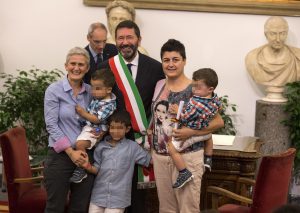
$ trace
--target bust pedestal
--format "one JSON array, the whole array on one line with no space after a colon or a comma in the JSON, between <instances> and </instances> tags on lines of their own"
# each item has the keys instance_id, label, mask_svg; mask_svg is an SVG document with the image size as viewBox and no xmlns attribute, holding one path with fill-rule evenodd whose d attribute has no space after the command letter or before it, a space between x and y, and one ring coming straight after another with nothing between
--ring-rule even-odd
<instances>
[{"instance_id":1,"label":"bust pedestal","mask_svg":"<svg viewBox=\"0 0 300 213\"><path fill-rule=\"evenodd\" d=\"M256 111L255 136L259 137L263 143L261 149L261 154L272 154L284 151L290 147L289 131L288 127L284 126L281 121L288 119L288 115L283 110L285 103L271 102L267 102L259 99L256 103Z\"/></svg>"},{"instance_id":2,"label":"bust pedestal","mask_svg":"<svg viewBox=\"0 0 300 213\"><path fill-rule=\"evenodd\" d=\"M261 100L263 100L267 102L287 102L287 99L283 96L284 88L285 87L279 86L270 86L266 88L267 95L266 97Z\"/></svg>"}]
</instances>

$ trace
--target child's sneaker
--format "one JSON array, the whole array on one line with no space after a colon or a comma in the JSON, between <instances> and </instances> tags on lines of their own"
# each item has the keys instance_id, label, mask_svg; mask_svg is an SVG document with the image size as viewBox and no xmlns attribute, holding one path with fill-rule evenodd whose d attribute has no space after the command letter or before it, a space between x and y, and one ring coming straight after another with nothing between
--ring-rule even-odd
<instances>
[{"instance_id":1,"label":"child's sneaker","mask_svg":"<svg viewBox=\"0 0 300 213\"><path fill-rule=\"evenodd\" d=\"M204 155L204 167L210 171L211 171L212 163L212 156Z\"/></svg>"},{"instance_id":2,"label":"child's sneaker","mask_svg":"<svg viewBox=\"0 0 300 213\"><path fill-rule=\"evenodd\" d=\"M173 188L180 188L184 186L187 182L191 181L193 177L192 173L188 170L184 171L186 172L179 172L179 174L177 178L175 183L173 184Z\"/></svg>"},{"instance_id":3,"label":"child's sneaker","mask_svg":"<svg viewBox=\"0 0 300 213\"><path fill-rule=\"evenodd\" d=\"M77 167L74 171L72 177L70 178L70 182L77 183L83 182L81 181L87 177L87 173L86 172L83 168Z\"/></svg>"}]
</instances>

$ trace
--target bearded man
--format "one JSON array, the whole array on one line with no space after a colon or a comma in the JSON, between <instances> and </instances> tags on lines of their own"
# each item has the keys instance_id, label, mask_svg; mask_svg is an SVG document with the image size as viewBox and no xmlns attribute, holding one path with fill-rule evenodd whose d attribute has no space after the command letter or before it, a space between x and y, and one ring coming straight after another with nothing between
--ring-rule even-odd
<instances>
[{"instance_id":1,"label":"bearded man","mask_svg":"<svg viewBox=\"0 0 300 213\"><path fill-rule=\"evenodd\" d=\"M103 63L103 67L109 66L116 78L116 83L113 89L113 93L116 95L117 105L117 110L124 109L130 113L132 124L131 131L127 134L127 138L137 141L139 140L138 135L145 136L145 131L147 127L147 123L145 126L145 120L149 120L151 113L151 105L156 83L165 77L163 72L161 63L150 57L139 52L138 49L141 43L141 37L139 27L132 21L126 20L119 23L116 28L115 33L116 46L119 52L117 56L111 58L105 63ZM132 188L132 203L126 212L135 213L146 212L145 205L145 190L137 189L137 167L136 165Z\"/></svg>"}]
</instances>

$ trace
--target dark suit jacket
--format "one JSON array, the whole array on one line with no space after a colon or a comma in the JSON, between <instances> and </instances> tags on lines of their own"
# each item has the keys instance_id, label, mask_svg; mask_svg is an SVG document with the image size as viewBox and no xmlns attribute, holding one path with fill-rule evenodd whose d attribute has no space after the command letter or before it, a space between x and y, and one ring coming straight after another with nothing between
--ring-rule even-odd
<instances>
[{"instance_id":1,"label":"dark suit jacket","mask_svg":"<svg viewBox=\"0 0 300 213\"><path fill-rule=\"evenodd\" d=\"M96 69L96 63L92 54L89 49L89 46L87 46L84 48L88 51L90 58L90 66L89 70L84 77L84 82L90 84L91 75ZM118 51L115 45L107 43L105 46L105 48L103 50L103 61L105 61L114 56L118 54Z\"/></svg>"},{"instance_id":2,"label":"dark suit jacket","mask_svg":"<svg viewBox=\"0 0 300 213\"><path fill-rule=\"evenodd\" d=\"M165 76L162 69L162 64L154 59L149 57L143 54L139 53L139 57L137 74L135 82L143 102L146 113L147 118L150 118L151 112L151 105L154 92L155 88L157 82L162 79L166 77ZM113 88L113 91L117 97L117 109L126 109L125 106L124 98L122 94L117 85ZM109 65L107 60L106 62L102 63L103 67L108 67Z\"/></svg>"}]
</instances>

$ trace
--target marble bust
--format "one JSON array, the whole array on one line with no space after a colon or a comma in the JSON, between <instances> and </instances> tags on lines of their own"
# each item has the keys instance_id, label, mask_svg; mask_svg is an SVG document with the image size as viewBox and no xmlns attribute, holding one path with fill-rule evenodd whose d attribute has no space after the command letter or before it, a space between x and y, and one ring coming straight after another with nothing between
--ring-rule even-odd
<instances>
[{"instance_id":1,"label":"marble bust","mask_svg":"<svg viewBox=\"0 0 300 213\"><path fill-rule=\"evenodd\" d=\"M267 96L263 100L271 102L286 102L287 100L283 96L284 87L286 83L292 82L300 80L300 49L295 47L290 46L285 43L287 38L289 28L286 20L282 17L272 16L266 22L264 26L264 32L268 43L249 52L246 57L245 61L247 70L256 83L266 86Z\"/></svg>"},{"instance_id":2,"label":"marble bust","mask_svg":"<svg viewBox=\"0 0 300 213\"><path fill-rule=\"evenodd\" d=\"M106 6L107 23L109 31L111 36L107 39L107 43L116 44L115 39L115 30L117 25L121 22L125 20L128 20L135 21L135 14L136 16L135 10L132 4L126 1L120 0L115 0L111 2ZM148 55L148 53L143 47L139 46L138 49L141 53Z\"/></svg>"}]
</instances>

